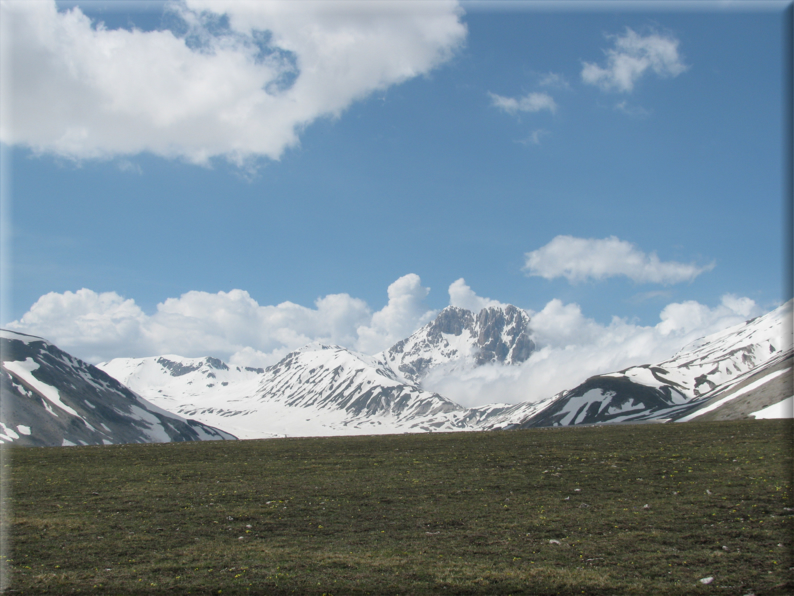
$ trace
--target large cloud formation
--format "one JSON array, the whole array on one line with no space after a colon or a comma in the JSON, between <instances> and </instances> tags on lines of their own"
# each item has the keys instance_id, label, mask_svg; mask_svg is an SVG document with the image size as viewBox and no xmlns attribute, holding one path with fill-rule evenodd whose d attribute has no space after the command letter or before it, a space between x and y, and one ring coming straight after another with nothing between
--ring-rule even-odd
<instances>
[{"instance_id":1,"label":"large cloud formation","mask_svg":"<svg viewBox=\"0 0 794 596\"><path fill-rule=\"evenodd\" d=\"M564 277L571 283L581 282L590 279L598 280L616 276L625 276L638 283L648 283L671 284L692 280L702 273L714 269L714 263L703 266L672 261L662 262L655 253L646 254L630 243L613 236L603 239L586 239L560 234L547 244L539 249L525 254L525 263L524 270L531 276L538 276L548 279Z\"/></svg>"},{"instance_id":2,"label":"large cloud formation","mask_svg":"<svg viewBox=\"0 0 794 596\"><path fill-rule=\"evenodd\" d=\"M148 316L132 299L126 299L114 292L98 293L88 289L61 293L52 292L40 297L20 319L6 326L11 329L44 337L69 352L94 363L118 357L136 357L171 354L189 357L216 356L237 365L267 366L276 362L290 351L312 342L340 345L367 353L375 353L390 346L433 318L436 313L422 304L429 289L422 286L419 276L408 273L388 287L388 304L374 313L364 301L345 294L333 294L316 299L313 309L287 301L277 305L260 305L247 292L238 289L215 293L192 291L158 304L156 312Z\"/></svg>"},{"instance_id":3,"label":"large cloud formation","mask_svg":"<svg viewBox=\"0 0 794 596\"><path fill-rule=\"evenodd\" d=\"M194 291L163 301L150 316L132 301L113 292L97 293L87 289L43 295L21 319L7 325L11 329L44 337L68 352L94 363L117 357L135 357L174 354L191 357L216 356L236 365L263 366L273 364L290 351L313 342L340 345L370 355L387 348L434 318L437 313L423 305L430 288L422 286L419 276L408 273L388 287L388 304L374 312L364 301L345 294L328 295L316 300L312 309L288 301L277 305L259 305L245 290L211 293ZM658 324L642 326L616 316L606 325L585 316L578 305L551 299L540 312L530 312L532 338L538 349L520 366L487 365L470 370L440 370L426 379L424 386L467 406L498 402L513 403L541 399L575 386L593 375L666 359L689 342L763 313L753 300L727 294L715 308L692 301L668 304L660 313ZM460 278L449 286L450 304L475 311L501 303L478 295Z\"/></svg>"},{"instance_id":4,"label":"large cloud formation","mask_svg":"<svg viewBox=\"0 0 794 596\"><path fill-rule=\"evenodd\" d=\"M460 19L462 11L455 0L408 2L303 1L231 2L216 0L188 0L170 5L178 32L167 29L152 31L109 29L92 21L77 8L58 12L55 1L10 1L0 4L0 86L0 141L74 159L100 158L149 152L202 164L219 155L241 165L262 155L277 160L287 148L297 145L300 130L318 118L339 116L347 107L375 92L424 74L446 61L465 41L467 29Z\"/></svg>"}]
</instances>

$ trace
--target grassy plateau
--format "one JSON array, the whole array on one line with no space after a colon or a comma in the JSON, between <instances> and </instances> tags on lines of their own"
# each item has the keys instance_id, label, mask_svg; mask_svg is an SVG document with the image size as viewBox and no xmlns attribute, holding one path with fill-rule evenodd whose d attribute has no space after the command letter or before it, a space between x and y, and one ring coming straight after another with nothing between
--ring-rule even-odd
<instances>
[{"instance_id":1,"label":"grassy plateau","mask_svg":"<svg viewBox=\"0 0 794 596\"><path fill-rule=\"evenodd\" d=\"M793 594L792 421L774 420L592 427L518 431L49 448L7 447L4 474L9 483L11 536L6 564L10 594L545 594L756 594Z\"/></svg>"}]
</instances>

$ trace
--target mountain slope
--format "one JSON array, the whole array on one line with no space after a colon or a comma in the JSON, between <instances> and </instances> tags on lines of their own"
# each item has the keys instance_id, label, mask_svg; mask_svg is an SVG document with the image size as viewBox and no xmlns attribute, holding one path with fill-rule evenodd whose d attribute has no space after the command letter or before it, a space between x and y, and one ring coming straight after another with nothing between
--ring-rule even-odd
<instances>
[{"instance_id":1,"label":"mountain slope","mask_svg":"<svg viewBox=\"0 0 794 596\"><path fill-rule=\"evenodd\" d=\"M421 377L439 367L471 367L493 362L516 364L525 361L535 346L529 338L529 316L521 309L508 306L484 309L477 314L455 307L444 309L435 320L383 353L367 356L336 346L310 345L291 353L267 370L232 367L213 359L189 359L176 356L166 356L144 359L117 359L98 366L162 408L227 429L242 438L294 435L317 435L464 430L511 424L537 410L537 405L511 406L500 404L470 411L439 395L421 389Z\"/></svg>"},{"instance_id":2,"label":"mountain slope","mask_svg":"<svg viewBox=\"0 0 794 596\"><path fill-rule=\"evenodd\" d=\"M167 410L177 412L181 405L198 403L217 404L234 403L255 393L265 373L264 369L229 365L218 359L210 357L198 358L188 358L172 355L143 358L119 358L96 365L101 369L140 395Z\"/></svg>"},{"instance_id":3,"label":"mountain slope","mask_svg":"<svg viewBox=\"0 0 794 596\"><path fill-rule=\"evenodd\" d=\"M192 420L186 420L146 401L103 371L68 354L41 338L3 330L0 334L2 410L0 414L0 441L24 445L47 446L236 439L232 435Z\"/></svg>"},{"instance_id":4,"label":"mountain slope","mask_svg":"<svg viewBox=\"0 0 794 596\"><path fill-rule=\"evenodd\" d=\"M145 359L120 359L99 365L105 370L123 380L154 403L180 414L221 426L241 437L296 436L451 430L467 428L460 420L464 409L439 395L423 391L416 385L403 382L383 360L358 354L337 346L310 345L287 355L280 362L266 370L231 368L217 360L212 367L208 359L187 359L174 356ZM210 373L215 375L208 384Z\"/></svg>"},{"instance_id":5,"label":"mountain slope","mask_svg":"<svg viewBox=\"0 0 794 596\"><path fill-rule=\"evenodd\" d=\"M672 358L657 364L632 367L619 372L594 376L572 390L565 392L545 409L519 424L521 428L652 420L690 420L714 412L710 417L717 419L741 418L792 395L791 380L792 344L791 327L792 301L765 315L700 339L685 347ZM738 401L728 408L728 403L741 396L743 406L738 408Z\"/></svg>"}]
</instances>

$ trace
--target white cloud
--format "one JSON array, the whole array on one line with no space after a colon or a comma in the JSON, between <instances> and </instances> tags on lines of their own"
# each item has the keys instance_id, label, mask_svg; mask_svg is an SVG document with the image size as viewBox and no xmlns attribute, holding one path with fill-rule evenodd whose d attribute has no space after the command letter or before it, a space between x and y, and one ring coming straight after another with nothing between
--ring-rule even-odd
<instances>
[{"instance_id":1,"label":"white cloud","mask_svg":"<svg viewBox=\"0 0 794 596\"><path fill-rule=\"evenodd\" d=\"M125 159L120 159L116 164L118 169L123 172L134 173L140 175L144 174L142 168L138 165L129 160Z\"/></svg>"},{"instance_id":2,"label":"white cloud","mask_svg":"<svg viewBox=\"0 0 794 596\"><path fill-rule=\"evenodd\" d=\"M389 286L389 301L383 309L373 313L365 302L345 294L333 294L317 299L313 309L287 302L276 305L260 305L244 290L213 293L190 291L177 298L170 298L159 304L154 314L148 316L130 299L126 299L113 292L97 293L85 288L76 292L50 293L41 297L20 320L8 324L8 328L44 337L66 351L94 363L118 357L139 357L171 353L189 357L216 356L235 364L250 366L264 366L275 363L288 352L311 342L340 345L371 354L392 345L432 318L435 312L424 307L422 301L428 292L416 275L408 274Z\"/></svg>"},{"instance_id":3,"label":"white cloud","mask_svg":"<svg viewBox=\"0 0 794 596\"><path fill-rule=\"evenodd\" d=\"M373 313L364 301L340 293L316 299L313 309L286 302L274 306L258 304L245 290L211 293L193 291L160 303L154 314L147 315L132 301L112 292L98 293L85 289L76 292L50 293L41 297L19 321L8 324L8 328L46 338L68 352L94 363L114 358L176 354L191 357L212 355L235 365L264 367L273 364L291 351L312 342L340 345L370 354L391 346L437 315L422 304L429 291L417 276L409 273L389 286L387 305ZM642 327L615 316L609 324L601 324L583 314L579 305L554 299L538 312L530 312L532 337L538 349L520 366L487 365L471 370L445 370L427 378L424 386L467 406L499 402L536 401L577 385L592 375L664 360L690 342L763 313L752 299L726 294L715 308L692 301L667 304L661 311L657 325ZM476 295L462 278L449 285L450 304L476 311L499 302Z\"/></svg>"},{"instance_id":4,"label":"white cloud","mask_svg":"<svg viewBox=\"0 0 794 596\"><path fill-rule=\"evenodd\" d=\"M428 377L424 386L464 405L471 406L499 402L514 403L544 399L566 389L571 389L593 375L620 370L635 365L663 361L692 341L762 314L762 310L751 299L725 295L718 306L711 308L694 301L668 304L660 313L660 322L653 326L639 326L617 317L605 326L583 315L578 304L565 304L555 298L537 313L530 312L533 336L538 348L523 365L517 366L489 365L451 375L436 375Z\"/></svg>"},{"instance_id":5,"label":"white cloud","mask_svg":"<svg viewBox=\"0 0 794 596\"><path fill-rule=\"evenodd\" d=\"M450 285L448 290L450 298L449 305L469 310L476 314L485 308L496 306L503 306L502 303L492 299L478 296L465 282L464 278L460 278Z\"/></svg>"},{"instance_id":6,"label":"white cloud","mask_svg":"<svg viewBox=\"0 0 794 596\"><path fill-rule=\"evenodd\" d=\"M27 332L52 341L57 337L56 345L67 351L74 347L79 347L81 356L93 362L99 361L105 353L106 346L123 347L136 354L145 340L141 335L141 329L147 318L144 312L130 299L126 299L112 292L98 294L90 290L82 289L75 292L49 293L41 297L21 319L6 325L10 329Z\"/></svg>"},{"instance_id":7,"label":"white cloud","mask_svg":"<svg viewBox=\"0 0 794 596\"><path fill-rule=\"evenodd\" d=\"M276 349L268 353L263 352L250 347L245 347L231 355L227 362L229 365L236 366L258 368L263 368L270 364L278 361L288 354L292 350L285 348Z\"/></svg>"},{"instance_id":8,"label":"white cloud","mask_svg":"<svg viewBox=\"0 0 794 596\"><path fill-rule=\"evenodd\" d=\"M429 288L422 287L419 275L409 274L400 278L389 286L388 291L389 301L383 309L373 314L370 322L357 328L358 340L355 345L359 351L371 354L386 349L398 341L408 336L415 330L433 319L437 313L426 309L423 304L423 300L429 294Z\"/></svg>"},{"instance_id":9,"label":"white cloud","mask_svg":"<svg viewBox=\"0 0 794 596\"><path fill-rule=\"evenodd\" d=\"M714 269L715 263L701 266L673 261L661 262L655 252L646 254L630 243L613 236L603 239L584 239L561 234L539 249L525 254L525 263L524 270L530 275L552 279L565 276L572 284L590 279L600 280L608 277L625 276L639 283L659 283L666 284L690 281L702 273Z\"/></svg>"},{"instance_id":10,"label":"white cloud","mask_svg":"<svg viewBox=\"0 0 794 596\"><path fill-rule=\"evenodd\" d=\"M236 2L191 0L175 5L174 17L183 20L187 35L166 30L154 31L107 29L94 23L77 8L59 12L54 1L13 1L3 2L0 9L1 141L73 159L100 158L149 152L205 165L209 159L220 155L241 166L262 155L277 160L287 148L297 145L300 130L318 118L338 116L353 103L377 91L427 73L448 59L465 42L466 28L460 19L462 11L455 0L414 3L397 2L305 1ZM218 27L220 15L228 17L229 28Z\"/></svg>"},{"instance_id":11,"label":"white cloud","mask_svg":"<svg viewBox=\"0 0 794 596\"><path fill-rule=\"evenodd\" d=\"M518 112L537 112L545 109L551 111L552 113L556 112L557 106L553 98L549 94L533 92L519 98L506 97L488 92L492 102L492 106L500 109L510 114L515 114Z\"/></svg>"},{"instance_id":12,"label":"white cloud","mask_svg":"<svg viewBox=\"0 0 794 596\"><path fill-rule=\"evenodd\" d=\"M605 51L607 59L605 67L585 62L581 74L583 82L599 86L603 90L608 91L631 92L636 82L647 72L651 71L662 77L676 77L689 67L684 65L678 51L679 40L671 36L654 33L643 37L627 27L625 35L619 36L611 36L614 40L614 47Z\"/></svg>"}]
</instances>

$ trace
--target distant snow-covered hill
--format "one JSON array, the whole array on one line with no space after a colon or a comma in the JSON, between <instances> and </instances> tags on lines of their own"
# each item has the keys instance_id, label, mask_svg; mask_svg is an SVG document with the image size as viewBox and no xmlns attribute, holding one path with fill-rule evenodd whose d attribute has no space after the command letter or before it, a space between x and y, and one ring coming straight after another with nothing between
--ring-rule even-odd
<instances>
[{"instance_id":1,"label":"distant snow-covered hill","mask_svg":"<svg viewBox=\"0 0 794 596\"><path fill-rule=\"evenodd\" d=\"M183 412L196 410L197 405L203 404L208 413L228 424L228 418L237 415L244 415L248 412L233 406L256 392L265 372L262 368L231 366L218 359L210 357L198 358L186 358L174 355L139 358L119 358L96 366L101 369L134 391L160 407L179 414Z\"/></svg>"},{"instance_id":2,"label":"distant snow-covered hill","mask_svg":"<svg viewBox=\"0 0 794 596\"><path fill-rule=\"evenodd\" d=\"M622 371L594 376L570 391L564 392L549 406L521 423L520 427L563 426L612 422L742 418L794 395L792 384L792 300L777 309L765 315L700 339L686 346L670 359L656 364L631 367Z\"/></svg>"},{"instance_id":3,"label":"distant snow-covered hill","mask_svg":"<svg viewBox=\"0 0 794 596\"><path fill-rule=\"evenodd\" d=\"M137 395L105 372L68 354L42 338L4 330L0 334L0 389L2 396L0 411L0 441L24 445L50 446L235 439L234 435L192 420L188 420L156 406Z\"/></svg>"}]
</instances>

